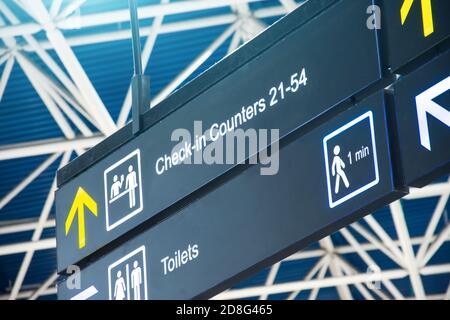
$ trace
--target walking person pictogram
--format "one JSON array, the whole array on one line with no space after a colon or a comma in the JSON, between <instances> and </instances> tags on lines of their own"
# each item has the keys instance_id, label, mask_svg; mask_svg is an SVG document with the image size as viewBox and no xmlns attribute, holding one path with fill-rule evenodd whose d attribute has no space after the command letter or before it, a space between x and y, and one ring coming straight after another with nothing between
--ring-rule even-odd
<instances>
[{"instance_id":1,"label":"walking person pictogram","mask_svg":"<svg viewBox=\"0 0 450 320\"><path fill-rule=\"evenodd\" d=\"M340 180L341 178L346 188L348 188L350 184L344 171L345 167L345 163L344 162L339 155L340 153L340 146L336 145L333 150L334 154L334 156L331 169L332 173L332 176L336 176L335 190L335 194L339 193Z\"/></svg>"},{"instance_id":2,"label":"walking person pictogram","mask_svg":"<svg viewBox=\"0 0 450 320\"><path fill-rule=\"evenodd\" d=\"M141 300L140 287L141 289L142 279L142 270L140 266L139 265L137 260L135 260L133 264L133 269L131 273L131 286L133 289L133 299L136 300Z\"/></svg>"}]
</instances>

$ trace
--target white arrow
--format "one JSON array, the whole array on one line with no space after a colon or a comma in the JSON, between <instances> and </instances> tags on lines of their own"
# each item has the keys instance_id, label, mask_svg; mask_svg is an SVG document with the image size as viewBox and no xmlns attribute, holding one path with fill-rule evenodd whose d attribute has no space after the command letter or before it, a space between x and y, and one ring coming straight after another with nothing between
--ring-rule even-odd
<instances>
[{"instance_id":1,"label":"white arrow","mask_svg":"<svg viewBox=\"0 0 450 320\"><path fill-rule=\"evenodd\" d=\"M97 293L98 293L98 290L93 285L83 291L72 297L70 300L86 300L88 299Z\"/></svg>"},{"instance_id":2,"label":"white arrow","mask_svg":"<svg viewBox=\"0 0 450 320\"><path fill-rule=\"evenodd\" d=\"M439 96L444 93L450 89L450 76L440 82L424 92L416 96L416 105L419 128L420 139L422 146L431 151L431 146L428 127L427 114L431 115L445 124L450 128L450 111L447 110L433 101L433 99Z\"/></svg>"}]
</instances>

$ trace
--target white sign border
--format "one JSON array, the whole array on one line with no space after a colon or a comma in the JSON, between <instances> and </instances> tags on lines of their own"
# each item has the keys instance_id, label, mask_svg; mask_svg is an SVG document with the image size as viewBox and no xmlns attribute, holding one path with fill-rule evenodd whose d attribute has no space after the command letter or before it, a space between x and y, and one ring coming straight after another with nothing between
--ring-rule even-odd
<instances>
[{"instance_id":1,"label":"white sign border","mask_svg":"<svg viewBox=\"0 0 450 320\"><path fill-rule=\"evenodd\" d=\"M144 293L145 299L143 300L148 300L147 279L146 254L145 245L143 245L138 248L108 266L108 286L109 300L114 300L112 299L111 288L111 269L126 260L142 251L143 257L143 281L145 286L145 290Z\"/></svg>"},{"instance_id":2,"label":"white sign border","mask_svg":"<svg viewBox=\"0 0 450 320\"><path fill-rule=\"evenodd\" d=\"M323 142L323 147L325 162L325 167L327 179L328 199L330 208L333 208L352 198L361 193L371 188L379 183L379 174L377 152L375 135L373 119L373 111L368 111L340 128L336 130L324 137ZM371 134L372 142L373 153L375 172L375 180L365 185L345 196L336 201L332 200L331 180L330 179L328 156L327 144L330 139L336 136L352 127L365 119L369 118Z\"/></svg>"},{"instance_id":3,"label":"white sign border","mask_svg":"<svg viewBox=\"0 0 450 320\"><path fill-rule=\"evenodd\" d=\"M105 201L105 210L106 230L110 231L124 222L128 220L143 210L142 184L141 172L141 168L140 149L137 149L132 152L120 160L109 167L104 171L104 179ZM111 225L109 225L108 197L107 175L110 171L114 169L121 164L131 158L136 155L137 155L138 170L139 184L140 206L133 211Z\"/></svg>"}]
</instances>

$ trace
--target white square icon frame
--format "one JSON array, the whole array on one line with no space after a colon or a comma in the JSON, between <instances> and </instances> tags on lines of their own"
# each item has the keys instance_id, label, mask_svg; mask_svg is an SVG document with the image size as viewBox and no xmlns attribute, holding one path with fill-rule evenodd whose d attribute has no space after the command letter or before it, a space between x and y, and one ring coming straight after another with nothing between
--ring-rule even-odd
<instances>
[{"instance_id":1,"label":"white square icon frame","mask_svg":"<svg viewBox=\"0 0 450 320\"><path fill-rule=\"evenodd\" d=\"M113 229L131 218L143 210L142 184L141 169L140 149L137 149L132 152L120 160L109 167L104 171L104 182L105 204L106 230L109 231ZM134 156L138 157L137 158L137 162L138 166L137 170L139 198L139 206L135 209L114 223L110 224L109 213L109 202L108 198L109 192L109 187L107 181L107 176L109 172L110 172Z\"/></svg>"},{"instance_id":2,"label":"white square icon frame","mask_svg":"<svg viewBox=\"0 0 450 320\"><path fill-rule=\"evenodd\" d=\"M329 207L333 208L371 188L379 183L379 174L376 143L375 138L373 115L373 111L369 111L355 119L329 134L323 139L323 147L325 162L325 166L327 181L327 186ZM349 129L359 123L367 119L369 119L371 138L375 172L375 179L365 185L337 200L333 202L331 183L330 174L330 170L328 158L328 141L338 135Z\"/></svg>"},{"instance_id":3,"label":"white square icon frame","mask_svg":"<svg viewBox=\"0 0 450 320\"><path fill-rule=\"evenodd\" d=\"M112 279L111 279L113 275L111 274L111 270L118 265L127 260L139 254L142 254L142 258L143 264L142 270L143 276L142 274L142 279L144 286L144 293L143 300L148 300L147 277L146 254L145 245L142 245L142 246L136 249L108 266L108 284L109 296L109 300L114 300L113 298Z\"/></svg>"}]
</instances>

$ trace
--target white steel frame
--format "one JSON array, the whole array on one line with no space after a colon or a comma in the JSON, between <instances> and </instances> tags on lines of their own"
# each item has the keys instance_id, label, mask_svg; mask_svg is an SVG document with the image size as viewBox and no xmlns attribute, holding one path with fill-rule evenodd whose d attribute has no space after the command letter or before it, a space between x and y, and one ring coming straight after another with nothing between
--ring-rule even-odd
<instances>
[{"instance_id":1,"label":"white steel frame","mask_svg":"<svg viewBox=\"0 0 450 320\"><path fill-rule=\"evenodd\" d=\"M0 146L0 161L40 155L49 155L47 159L31 172L16 186L0 199L0 215L2 209L55 161L59 161L59 166L66 165L72 152L79 155L125 125L131 109L130 89L126 94L118 120L114 122L72 49L76 46L93 44L130 38L131 30L121 30L68 37L64 37L64 30L112 24L129 20L128 10L107 11L95 14L80 15L85 0L73 0L63 7L61 0L54 0L49 9L39 0L14 0L16 5L33 18L33 22L21 22L4 1L0 2L0 37L4 45L0 45L0 65L5 65L0 76L0 103L15 63L22 69L61 130L61 138ZM337 247L330 237L320 240L320 249L301 251L271 266L264 285L240 289L231 289L216 296L215 299L231 299L252 297L266 300L271 294L288 293L288 299L295 299L301 291L308 290L310 299L316 299L320 288L335 287L341 299L353 299L350 289L351 285L366 299L450 299L450 286L439 295L427 295L423 285L423 276L450 273L450 263L430 264L430 260L450 237L450 224L437 231L438 224L447 213L445 208L450 195L450 180L444 183L433 184L421 189L412 189L409 195L389 206L397 235L392 239L372 214L365 217L366 227L357 222L339 231L349 244ZM152 107L169 95L219 48L226 40L231 38L227 54L231 53L266 27L260 18L283 15L308 1L279 0L279 5L252 11L247 3L263 0L188 0L172 3L168 0L161 0L160 4L139 7L139 19L154 18L151 27L141 27L141 36L147 37L142 52L144 69L149 60L158 35L222 25L228 28L152 100ZM57 276L54 271L45 282L32 287L24 286L23 282L35 251L56 248L55 238L41 239L42 230L55 227L55 221L47 218L54 203L54 181L37 221L10 221L0 225L0 236L29 230L34 232L29 242L0 245L0 255L25 254L16 278L9 292L0 299L36 299L41 296L55 294L55 281ZM411 238L406 223L407 219L402 202L429 197L440 197L423 236ZM316 263L298 282L276 283L277 274L284 263L312 258ZM227 6L231 7L231 13L170 23L163 23L164 16ZM375 273L357 269L346 260L345 254L356 253ZM382 253L396 264L396 268L384 270L377 265L373 257L374 252ZM392 280L406 278L411 281L412 295L406 296L399 291ZM34 52L52 73L41 70L29 56L29 52ZM63 64L65 71L48 54L47 50L54 50ZM48 38L44 41L37 41L33 35L43 30ZM371 289L370 281L380 281L381 289ZM17 37L22 37L26 43L18 46ZM93 133L86 124L90 123L97 129ZM356 239L356 233L366 240L362 243ZM81 135L75 135L74 127L78 129ZM419 248L415 254L414 247Z\"/></svg>"}]
</instances>

